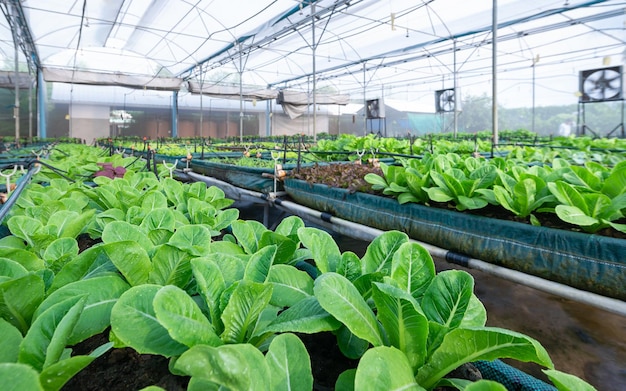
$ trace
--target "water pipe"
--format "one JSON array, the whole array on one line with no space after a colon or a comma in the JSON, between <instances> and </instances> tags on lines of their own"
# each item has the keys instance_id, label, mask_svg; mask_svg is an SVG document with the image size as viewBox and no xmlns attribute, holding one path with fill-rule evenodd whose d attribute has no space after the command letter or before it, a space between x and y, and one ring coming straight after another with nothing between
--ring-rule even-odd
<instances>
[{"instance_id":1,"label":"water pipe","mask_svg":"<svg viewBox=\"0 0 626 391\"><path fill-rule=\"evenodd\" d=\"M41 165L37 163L30 165L28 170L23 176L19 178L16 184L16 187L13 191L13 193L2 206L0 209L0 223L2 223L4 219L7 215L11 208L19 197L27 184L30 183L30 180L34 174L38 172L41 168Z\"/></svg>"},{"instance_id":2,"label":"water pipe","mask_svg":"<svg viewBox=\"0 0 626 391\"><path fill-rule=\"evenodd\" d=\"M499 266L426 243L411 239L425 248L433 258L477 270L517 283L571 300L593 306L600 309L626 317L626 302L579 289L507 268ZM311 221L321 226L350 237L361 240L370 241L385 232L384 231L335 217L327 213L318 211L290 201L276 199L271 202L280 209L299 216L304 219Z\"/></svg>"}]
</instances>

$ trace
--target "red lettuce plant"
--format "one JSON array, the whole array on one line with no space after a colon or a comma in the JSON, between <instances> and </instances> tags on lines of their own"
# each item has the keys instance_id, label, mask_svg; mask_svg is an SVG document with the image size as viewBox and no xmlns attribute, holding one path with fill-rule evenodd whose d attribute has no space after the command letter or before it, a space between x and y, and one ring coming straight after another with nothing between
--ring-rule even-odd
<instances>
[{"instance_id":1,"label":"red lettuce plant","mask_svg":"<svg viewBox=\"0 0 626 391\"><path fill-rule=\"evenodd\" d=\"M126 168L122 166L113 167L113 163L100 162L96 163L103 168L100 170L94 173L94 177L105 176L112 179L117 178L122 178L126 172Z\"/></svg>"}]
</instances>

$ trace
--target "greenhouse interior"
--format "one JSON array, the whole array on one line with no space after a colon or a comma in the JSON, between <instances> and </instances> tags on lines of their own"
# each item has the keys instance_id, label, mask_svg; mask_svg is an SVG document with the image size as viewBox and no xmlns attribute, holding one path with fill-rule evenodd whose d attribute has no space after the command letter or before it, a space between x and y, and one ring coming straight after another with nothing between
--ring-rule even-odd
<instances>
[{"instance_id":1,"label":"greenhouse interior","mask_svg":"<svg viewBox=\"0 0 626 391\"><path fill-rule=\"evenodd\" d=\"M626 59L626 0L463 1L459 0L193 0L0 0L0 84L0 382L17 391L128 390L495 390L626 390L626 141L623 70Z\"/></svg>"}]
</instances>

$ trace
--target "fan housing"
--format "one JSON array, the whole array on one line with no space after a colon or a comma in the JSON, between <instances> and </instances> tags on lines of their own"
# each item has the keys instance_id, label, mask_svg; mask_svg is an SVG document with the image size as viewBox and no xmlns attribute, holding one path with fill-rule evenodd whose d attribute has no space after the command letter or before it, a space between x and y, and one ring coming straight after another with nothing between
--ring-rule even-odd
<instances>
[{"instance_id":1,"label":"fan housing","mask_svg":"<svg viewBox=\"0 0 626 391\"><path fill-rule=\"evenodd\" d=\"M376 119L385 117L385 110L384 105L381 99L366 100L366 115L367 119Z\"/></svg>"},{"instance_id":2,"label":"fan housing","mask_svg":"<svg viewBox=\"0 0 626 391\"><path fill-rule=\"evenodd\" d=\"M440 113L443 112L454 112L457 107L455 100L456 99L455 95L455 91L454 87L449 89L444 89L435 91L435 102L436 112Z\"/></svg>"},{"instance_id":3,"label":"fan housing","mask_svg":"<svg viewBox=\"0 0 626 391\"><path fill-rule=\"evenodd\" d=\"M581 71L579 80L580 102L599 102L621 100L623 99L623 85L622 66L601 68Z\"/></svg>"}]
</instances>

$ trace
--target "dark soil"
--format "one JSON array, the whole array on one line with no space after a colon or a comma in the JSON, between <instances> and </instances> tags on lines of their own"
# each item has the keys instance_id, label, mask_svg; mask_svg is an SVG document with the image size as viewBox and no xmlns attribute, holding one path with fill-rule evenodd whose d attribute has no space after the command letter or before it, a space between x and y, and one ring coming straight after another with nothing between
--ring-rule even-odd
<instances>
[{"instance_id":1,"label":"dark soil","mask_svg":"<svg viewBox=\"0 0 626 391\"><path fill-rule=\"evenodd\" d=\"M331 187L343 188L353 192L361 192L379 195L383 193L372 190L370 184L364 180L365 175L369 173L374 173L383 177L382 169L369 164L342 163L338 164L316 165L302 168L297 172L293 170L290 175L294 178L303 180L309 183L325 184Z\"/></svg>"},{"instance_id":2,"label":"dark soil","mask_svg":"<svg viewBox=\"0 0 626 391\"><path fill-rule=\"evenodd\" d=\"M72 378L61 390L66 391L136 391L151 385L155 385L169 391L186 390L190 377L177 376L172 374L168 368L168 359L160 355L139 354L131 348L119 348L110 350L95 360L88 366ZM108 330L103 333L90 338L73 347L73 355L80 355L88 354L99 346L108 342Z\"/></svg>"},{"instance_id":3,"label":"dark soil","mask_svg":"<svg viewBox=\"0 0 626 391\"><path fill-rule=\"evenodd\" d=\"M168 368L169 360L163 356L144 354L139 354L131 348L120 349L112 349L97 359L76 375L63 387L61 391L135 391L151 385L156 385L168 391L177 391L186 390L190 377L173 375ZM333 391L336 380L341 373L347 369L356 368L358 361L346 358L340 351L336 343L336 337L330 332L314 334L299 334L309 353L314 381L313 391ZM98 347L108 342L108 330L73 347L73 355L86 355Z\"/></svg>"},{"instance_id":4,"label":"dark soil","mask_svg":"<svg viewBox=\"0 0 626 391\"><path fill-rule=\"evenodd\" d=\"M302 340L306 347L311 360L311 367L314 380L313 390L322 391L329 391L334 390L335 383L339 375L346 370L356 368L358 364L358 360L349 359L344 356L339 349L336 342L336 335L328 332L313 334L299 334L300 339Z\"/></svg>"}]
</instances>

